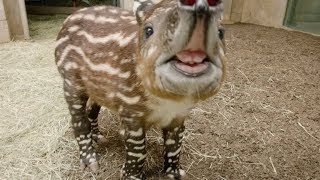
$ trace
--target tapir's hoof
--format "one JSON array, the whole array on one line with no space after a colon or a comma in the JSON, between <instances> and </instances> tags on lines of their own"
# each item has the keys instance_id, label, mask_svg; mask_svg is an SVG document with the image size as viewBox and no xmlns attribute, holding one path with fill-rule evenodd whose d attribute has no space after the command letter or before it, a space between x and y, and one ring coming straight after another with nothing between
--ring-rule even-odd
<instances>
[{"instance_id":1,"label":"tapir's hoof","mask_svg":"<svg viewBox=\"0 0 320 180\"><path fill-rule=\"evenodd\" d=\"M80 169L84 171L86 168L86 167L90 168L88 170L94 173L96 173L99 169L99 165L97 161L93 162L88 165L86 164L82 161L80 163Z\"/></svg>"},{"instance_id":2,"label":"tapir's hoof","mask_svg":"<svg viewBox=\"0 0 320 180\"><path fill-rule=\"evenodd\" d=\"M168 172L166 172L166 175L169 179L174 180L183 180L184 178L185 176L186 178L186 172L184 170L180 169L176 170L172 170Z\"/></svg>"}]
</instances>

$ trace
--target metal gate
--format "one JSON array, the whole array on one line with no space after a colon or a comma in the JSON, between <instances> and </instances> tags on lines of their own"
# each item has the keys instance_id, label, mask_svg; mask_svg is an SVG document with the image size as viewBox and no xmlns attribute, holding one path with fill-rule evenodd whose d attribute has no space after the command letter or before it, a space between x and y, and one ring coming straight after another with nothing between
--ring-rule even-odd
<instances>
[{"instance_id":1,"label":"metal gate","mask_svg":"<svg viewBox=\"0 0 320 180\"><path fill-rule=\"evenodd\" d=\"M288 2L285 20L284 21L284 25L291 28L304 31L313 33L320 34L320 0L288 0Z\"/></svg>"}]
</instances>

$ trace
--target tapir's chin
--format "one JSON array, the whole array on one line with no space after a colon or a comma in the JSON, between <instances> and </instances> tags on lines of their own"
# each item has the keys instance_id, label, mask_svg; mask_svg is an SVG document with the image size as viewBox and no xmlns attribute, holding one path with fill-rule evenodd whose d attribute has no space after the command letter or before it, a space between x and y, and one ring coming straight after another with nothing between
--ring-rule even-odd
<instances>
[{"instance_id":1,"label":"tapir's chin","mask_svg":"<svg viewBox=\"0 0 320 180\"><path fill-rule=\"evenodd\" d=\"M186 96L196 96L204 95L210 93L209 91L214 91L218 89L222 80L223 76L223 69L213 63L218 60L213 61L208 57L204 55L203 59L199 58L192 58L182 59L177 56L174 56L164 63L160 65L155 67L155 82L160 89L160 90L169 92L177 95Z\"/></svg>"}]
</instances>

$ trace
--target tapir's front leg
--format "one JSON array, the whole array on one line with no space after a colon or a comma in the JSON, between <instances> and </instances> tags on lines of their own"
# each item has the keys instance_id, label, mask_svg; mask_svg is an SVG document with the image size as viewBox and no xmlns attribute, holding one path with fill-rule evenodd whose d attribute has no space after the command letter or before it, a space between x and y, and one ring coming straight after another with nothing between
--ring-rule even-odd
<instances>
[{"instance_id":1,"label":"tapir's front leg","mask_svg":"<svg viewBox=\"0 0 320 180\"><path fill-rule=\"evenodd\" d=\"M121 173L121 179L124 180L144 180L145 176L142 172L146 156L145 141L145 128L144 126L139 119L128 117L121 117L122 121L124 125L125 130L124 137L126 153L126 161Z\"/></svg>"},{"instance_id":2,"label":"tapir's front leg","mask_svg":"<svg viewBox=\"0 0 320 180\"><path fill-rule=\"evenodd\" d=\"M180 179L185 175L185 171L181 170L179 166L179 159L181 148L182 141L183 137L183 133L185 128L184 125L184 118L175 118L170 126L163 129L164 141L165 150L164 153L164 168L163 170L166 175L172 179Z\"/></svg>"}]
</instances>

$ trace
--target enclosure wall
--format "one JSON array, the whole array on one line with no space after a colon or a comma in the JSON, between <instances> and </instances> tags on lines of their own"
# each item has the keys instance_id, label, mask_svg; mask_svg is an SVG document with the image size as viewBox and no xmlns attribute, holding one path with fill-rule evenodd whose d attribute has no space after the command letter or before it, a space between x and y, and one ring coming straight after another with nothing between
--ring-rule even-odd
<instances>
[{"instance_id":1,"label":"enclosure wall","mask_svg":"<svg viewBox=\"0 0 320 180\"><path fill-rule=\"evenodd\" d=\"M9 42L11 37L10 38L10 34L9 30L6 16L3 3L3 0L0 0L0 43L7 42Z\"/></svg>"},{"instance_id":2,"label":"enclosure wall","mask_svg":"<svg viewBox=\"0 0 320 180\"><path fill-rule=\"evenodd\" d=\"M28 26L24 0L3 0L3 3L6 16L9 28L10 33L13 39L28 39L29 35Z\"/></svg>"}]
</instances>

